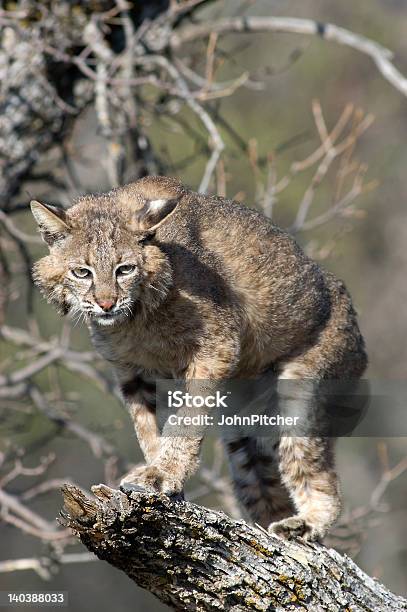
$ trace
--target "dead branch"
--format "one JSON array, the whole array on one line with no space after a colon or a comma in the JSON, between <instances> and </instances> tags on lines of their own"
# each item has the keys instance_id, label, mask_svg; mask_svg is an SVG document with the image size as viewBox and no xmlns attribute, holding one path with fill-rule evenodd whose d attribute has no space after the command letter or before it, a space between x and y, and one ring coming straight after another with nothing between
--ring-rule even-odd
<instances>
[{"instance_id":1,"label":"dead branch","mask_svg":"<svg viewBox=\"0 0 407 612\"><path fill-rule=\"evenodd\" d=\"M6 573L11 572L32 570L38 574L41 579L50 580L56 571L58 566L61 565L93 562L98 560L92 553L83 552L81 553L65 553L59 556L56 561L52 560L48 557L11 559L3 561L0 561L0 573Z\"/></svg>"},{"instance_id":2,"label":"dead branch","mask_svg":"<svg viewBox=\"0 0 407 612\"><path fill-rule=\"evenodd\" d=\"M328 23L323 23L312 20L286 17L266 17L244 16L219 19L215 22L205 22L201 24L193 24L185 27L182 31L172 33L170 45L175 50L185 44L208 36L215 33L222 34L229 32L249 33L253 32L280 32L319 36L323 39L347 46L368 56L373 60L381 74L397 89L405 96L407 96L407 78L392 64L393 53L375 41L341 27Z\"/></svg>"},{"instance_id":3,"label":"dead branch","mask_svg":"<svg viewBox=\"0 0 407 612\"><path fill-rule=\"evenodd\" d=\"M77 534L84 545L99 557L123 571L137 584L149 590L164 602L177 610L204 611L227 610L236 612L245 610L310 610L314 611L347 609L356 612L385 612L407 610L407 601L389 592L379 583L362 572L350 559L320 545L295 542L287 543L243 522L234 522L225 515L185 502L173 502L165 496L140 493L125 494L102 485L93 488L96 499L87 498L75 487L67 485L63 490L64 502L63 522Z\"/></svg>"}]
</instances>

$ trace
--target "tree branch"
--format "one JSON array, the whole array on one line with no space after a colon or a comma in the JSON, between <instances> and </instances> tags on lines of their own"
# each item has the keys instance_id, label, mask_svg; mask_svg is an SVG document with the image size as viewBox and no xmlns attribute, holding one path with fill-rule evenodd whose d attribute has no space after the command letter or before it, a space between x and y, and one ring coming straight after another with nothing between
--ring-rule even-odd
<instances>
[{"instance_id":1,"label":"tree branch","mask_svg":"<svg viewBox=\"0 0 407 612\"><path fill-rule=\"evenodd\" d=\"M176 610L199 611L227 610L235 612L250 610L268 611L303 610L350 610L354 612L407 610L407 602L386 590L383 586L365 574L348 558L318 544L288 543L271 536L258 527L251 527L243 522L234 522L225 515L187 502L174 502L165 496L142 493L125 494L101 485L92 488L97 499L88 498L73 485L66 485L63 489L65 505L62 522L74 531L89 550L124 572L137 584L147 589Z\"/></svg>"},{"instance_id":2,"label":"tree branch","mask_svg":"<svg viewBox=\"0 0 407 612\"><path fill-rule=\"evenodd\" d=\"M34 570L43 580L50 580L55 572L59 565L85 563L96 561L96 557L90 553L82 552L84 553L65 553L59 556L56 561L51 559L48 557L11 559L3 561L0 561L0 573L5 573L19 571Z\"/></svg>"},{"instance_id":3,"label":"tree branch","mask_svg":"<svg viewBox=\"0 0 407 612\"><path fill-rule=\"evenodd\" d=\"M220 19L215 22L206 22L187 26L181 30L173 33L171 37L171 48L175 50L185 44L208 36L213 33L241 32L245 33L256 32L273 32L292 33L308 35L317 35L328 41L332 41L351 48L367 55L373 60L381 74L397 89L405 96L407 96L407 78L392 64L393 53L375 41L341 27L328 23L323 23L308 19L303 19L284 17L267 17L243 16Z\"/></svg>"}]
</instances>

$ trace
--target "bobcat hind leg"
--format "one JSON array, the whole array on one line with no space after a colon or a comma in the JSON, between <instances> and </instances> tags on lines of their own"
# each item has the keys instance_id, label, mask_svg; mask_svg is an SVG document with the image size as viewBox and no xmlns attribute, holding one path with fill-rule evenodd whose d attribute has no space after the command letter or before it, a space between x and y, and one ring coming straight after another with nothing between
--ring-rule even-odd
<instances>
[{"instance_id":1,"label":"bobcat hind leg","mask_svg":"<svg viewBox=\"0 0 407 612\"><path fill-rule=\"evenodd\" d=\"M280 378L282 383L279 387L279 403L282 409L289 414L302 414L305 418L303 422L310 423L310 428L303 437L286 435L282 432L279 447L279 467L281 479L289 493L296 511L294 515L273 523L269 527L270 531L286 538L290 538L300 536L309 541L322 539L328 530L338 517L340 510L340 497L338 480L334 467L334 440L327 437L321 437L321 432L318 432L318 420L323 417L324 401L317 393L318 379L312 380L303 363L292 363L283 369ZM284 383L286 379L297 380L299 384Z\"/></svg>"},{"instance_id":2,"label":"bobcat hind leg","mask_svg":"<svg viewBox=\"0 0 407 612\"><path fill-rule=\"evenodd\" d=\"M278 466L278 441L265 438L252 438L243 436L229 440L224 440L232 478L235 495L245 514L249 519L265 528L273 521L277 521L292 514L294 510L288 491L282 482Z\"/></svg>"}]
</instances>

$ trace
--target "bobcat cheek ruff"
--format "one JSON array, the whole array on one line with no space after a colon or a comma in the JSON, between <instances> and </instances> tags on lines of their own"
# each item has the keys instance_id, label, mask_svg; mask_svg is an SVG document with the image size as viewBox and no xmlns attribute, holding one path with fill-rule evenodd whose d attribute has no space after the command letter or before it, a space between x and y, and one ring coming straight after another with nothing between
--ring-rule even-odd
<instances>
[{"instance_id":1,"label":"bobcat cheek ruff","mask_svg":"<svg viewBox=\"0 0 407 612\"><path fill-rule=\"evenodd\" d=\"M329 399L324 392L324 380L356 381L363 373L368 362L351 300L344 284L307 257L292 237L259 213L233 201L194 193L173 179L162 177L146 177L135 183L102 194L83 196L66 212L34 201L31 208L50 252L34 266L34 279L47 299L63 313L71 312L87 321L94 346L112 365L130 413L147 463L122 478L123 487L140 487L180 496L186 479L197 469L202 436L168 436L165 423L161 431L156 420L155 380L168 378L184 380L186 394L208 398L215 395L215 381L237 378L250 379L270 370L275 376L278 414L328 414ZM286 436L282 427L279 435L269 439L239 435L225 441L236 494L251 519L284 537L302 536L310 540L321 539L338 516L340 505L338 481L334 468L333 440L327 438ZM177 419L192 415L185 399L176 410ZM300 394L283 383L287 380L304 381ZM210 417L211 406L205 407Z\"/></svg>"}]
</instances>

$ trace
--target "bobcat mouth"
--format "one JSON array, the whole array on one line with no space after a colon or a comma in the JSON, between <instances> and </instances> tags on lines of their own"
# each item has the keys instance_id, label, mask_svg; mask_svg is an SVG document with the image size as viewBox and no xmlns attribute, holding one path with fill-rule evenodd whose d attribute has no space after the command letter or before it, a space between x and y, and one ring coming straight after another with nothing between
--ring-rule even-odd
<instances>
[{"instance_id":1,"label":"bobcat mouth","mask_svg":"<svg viewBox=\"0 0 407 612\"><path fill-rule=\"evenodd\" d=\"M107 325L111 325L117 322L121 318L123 318L124 312L121 310L117 310L119 311L104 313L95 313L91 316L97 323Z\"/></svg>"}]
</instances>

